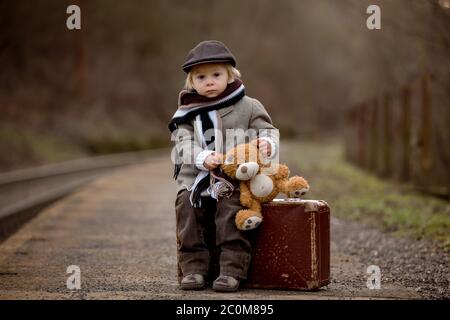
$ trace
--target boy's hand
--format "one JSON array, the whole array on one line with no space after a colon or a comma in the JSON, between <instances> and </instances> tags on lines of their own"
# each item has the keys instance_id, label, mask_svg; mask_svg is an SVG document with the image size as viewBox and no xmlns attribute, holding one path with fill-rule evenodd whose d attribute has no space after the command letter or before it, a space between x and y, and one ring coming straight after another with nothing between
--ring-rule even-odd
<instances>
[{"instance_id":1,"label":"boy's hand","mask_svg":"<svg viewBox=\"0 0 450 320\"><path fill-rule=\"evenodd\" d=\"M214 152L207 156L204 162L203 166L210 171L213 170L219 166L222 162L222 156L218 153Z\"/></svg>"},{"instance_id":2,"label":"boy's hand","mask_svg":"<svg viewBox=\"0 0 450 320\"><path fill-rule=\"evenodd\" d=\"M260 151L263 156L268 157L270 156L272 152L270 143L263 139L257 138L259 139L254 140L256 143Z\"/></svg>"}]
</instances>

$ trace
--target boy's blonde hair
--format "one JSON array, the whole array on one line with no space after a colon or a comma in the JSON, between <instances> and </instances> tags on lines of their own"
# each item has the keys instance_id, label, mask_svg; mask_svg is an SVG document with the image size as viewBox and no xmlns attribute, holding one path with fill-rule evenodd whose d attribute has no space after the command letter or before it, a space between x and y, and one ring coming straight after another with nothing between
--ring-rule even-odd
<instances>
[{"instance_id":1,"label":"boy's blonde hair","mask_svg":"<svg viewBox=\"0 0 450 320\"><path fill-rule=\"evenodd\" d=\"M240 79L241 75L240 71L228 63L221 64L227 69L228 78L228 83L232 83L235 79ZM192 76L192 69L188 74L185 83L184 89L191 91L194 90L194 86Z\"/></svg>"}]
</instances>

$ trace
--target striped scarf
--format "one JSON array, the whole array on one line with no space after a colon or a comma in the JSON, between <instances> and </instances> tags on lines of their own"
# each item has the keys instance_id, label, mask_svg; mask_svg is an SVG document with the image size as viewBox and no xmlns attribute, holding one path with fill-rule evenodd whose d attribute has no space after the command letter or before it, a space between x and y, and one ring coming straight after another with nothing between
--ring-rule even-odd
<instances>
[{"instance_id":1,"label":"striped scarf","mask_svg":"<svg viewBox=\"0 0 450 320\"><path fill-rule=\"evenodd\" d=\"M238 78L233 82L228 84L225 90L219 95L217 97L211 98L199 95L196 91L192 91L182 90L179 95L178 105L178 109L173 116L168 126L170 131L172 132L177 129L178 124L188 123L198 115L209 111L222 109L238 102L245 94L245 88L242 82Z\"/></svg>"}]
</instances>

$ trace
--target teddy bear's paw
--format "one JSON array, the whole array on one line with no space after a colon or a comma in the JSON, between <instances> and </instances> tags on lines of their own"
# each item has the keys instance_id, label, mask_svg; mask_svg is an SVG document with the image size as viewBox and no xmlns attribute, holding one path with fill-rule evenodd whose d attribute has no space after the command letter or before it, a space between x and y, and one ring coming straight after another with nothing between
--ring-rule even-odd
<instances>
[{"instance_id":1,"label":"teddy bear's paw","mask_svg":"<svg viewBox=\"0 0 450 320\"><path fill-rule=\"evenodd\" d=\"M238 180L245 181L252 179L258 172L259 171L259 167L258 163L254 162L248 162L240 164L236 172L236 177Z\"/></svg>"},{"instance_id":2,"label":"teddy bear's paw","mask_svg":"<svg viewBox=\"0 0 450 320\"><path fill-rule=\"evenodd\" d=\"M288 196L291 198L300 198L306 194L309 190L309 188L301 188L303 189L296 190L289 192Z\"/></svg>"},{"instance_id":3,"label":"teddy bear's paw","mask_svg":"<svg viewBox=\"0 0 450 320\"><path fill-rule=\"evenodd\" d=\"M251 230L256 228L260 224L262 220L262 216L256 212L252 210L251 210L246 209L238 211L235 220L236 225L239 230Z\"/></svg>"},{"instance_id":4,"label":"teddy bear's paw","mask_svg":"<svg viewBox=\"0 0 450 320\"><path fill-rule=\"evenodd\" d=\"M244 230L250 230L254 229L258 227L262 221L262 218L257 216L253 216L245 220L244 225Z\"/></svg>"}]
</instances>

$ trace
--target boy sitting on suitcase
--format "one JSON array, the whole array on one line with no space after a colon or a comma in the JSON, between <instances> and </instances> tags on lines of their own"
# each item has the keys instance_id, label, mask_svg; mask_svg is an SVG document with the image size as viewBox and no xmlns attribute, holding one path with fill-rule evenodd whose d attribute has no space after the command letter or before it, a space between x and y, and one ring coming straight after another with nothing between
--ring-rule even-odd
<instances>
[{"instance_id":1,"label":"boy sitting on suitcase","mask_svg":"<svg viewBox=\"0 0 450 320\"><path fill-rule=\"evenodd\" d=\"M183 277L180 284L182 290L192 290L204 288L210 262L210 253L204 239L205 228L204 221L206 215L215 215L216 244L220 249L219 263L220 267L220 275L213 283L213 290L225 292L238 291L241 279L246 279L251 256L251 245L245 232L237 229L235 225L235 214L241 209L239 188L235 188L229 197L215 197L211 193L212 171L218 167L222 160L220 155L238 144L245 143L245 136L236 136L223 147L225 131L232 129L253 129L253 131L271 133L252 137L257 141L261 152L270 159L274 158L278 151L278 131L272 124L272 120L261 103L257 100L246 96L234 56L224 44L218 41L211 40L201 42L188 53L183 69L187 74L185 90L181 91L179 97L179 106L169 125L175 145L176 156L174 177L177 183L177 195L175 205L178 261Z\"/></svg>"}]
</instances>

